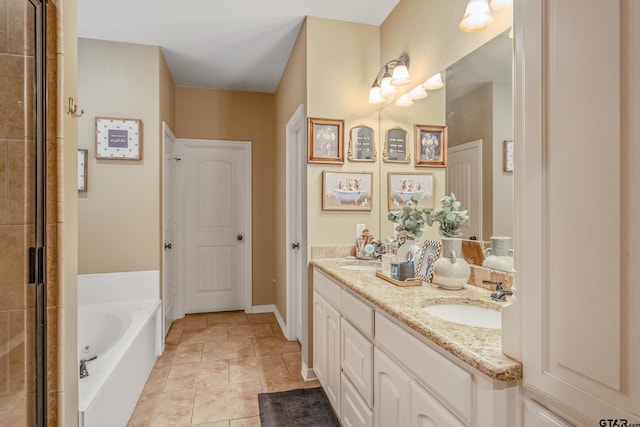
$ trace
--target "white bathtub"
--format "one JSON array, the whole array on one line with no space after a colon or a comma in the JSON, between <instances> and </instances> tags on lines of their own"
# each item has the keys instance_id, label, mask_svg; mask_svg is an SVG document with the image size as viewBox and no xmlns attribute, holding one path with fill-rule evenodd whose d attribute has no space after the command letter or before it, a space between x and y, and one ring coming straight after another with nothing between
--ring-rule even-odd
<instances>
[{"instance_id":1,"label":"white bathtub","mask_svg":"<svg viewBox=\"0 0 640 427\"><path fill-rule=\"evenodd\" d=\"M161 335L161 320L160 299L113 302L101 304L82 304L78 306L78 361L96 356L95 360L86 363L89 376L79 379L79 427L100 427L125 426L133 411L152 368L161 350L157 340Z\"/></svg>"}]
</instances>

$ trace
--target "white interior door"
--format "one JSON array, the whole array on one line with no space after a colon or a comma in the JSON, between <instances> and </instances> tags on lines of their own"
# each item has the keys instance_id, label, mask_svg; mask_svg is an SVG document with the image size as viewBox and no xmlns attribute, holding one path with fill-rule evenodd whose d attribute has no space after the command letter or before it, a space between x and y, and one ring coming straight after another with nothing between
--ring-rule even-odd
<instances>
[{"instance_id":1,"label":"white interior door","mask_svg":"<svg viewBox=\"0 0 640 427\"><path fill-rule=\"evenodd\" d=\"M162 277L163 279L163 290L162 294L163 308L163 329L165 336L175 318L174 306L175 286L175 263L174 250L175 244L174 239L175 219L174 210L175 178L175 137L168 125L163 122L163 208L163 240L164 244Z\"/></svg>"},{"instance_id":2,"label":"white interior door","mask_svg":"<svg viewBox=\"0 0 640 427\"><path fill-rule=\"evenodd\" d=\"M463 209L467 209L469 216L469 221L459 228L465 238L475 237L479 240L483 240L482 229L482 140L475 141L455 146L449 147L447 155L446 182L446 194L454 193L457 199L461 202Z\"/></svg>"},{"instance_id":3,"label":"white interior door","mask_svg":"<svg viewBox=\"0 0 640 427\"><path fill-rule=\"evenodd\" d=\"M303 302L302 291L304 284L303 270L306 263L306 239L304 234L306 213L304 201L306 184L306 176L304 166L306 162L306 118L304 105L300 105L289 121L286 126L286 183L287 187L286 198L286 206L287 240L288 244L286 260L287 276L287 285L286 334L288 339L292 340L296 339L302 342L303 316Z\"/></svg>"},{"instance_id":4,"label":"white interior door","mask_svg":"<svg viewBox=\"0 0 640 427\"><path fill-rule=\"evenodd\" d=\"M182 273L184 280L184 313L192 313L235 310L244 309L249 312L251 305L251 169L250 143L246 142L178 139L180 161L178 165L179 189L181 193L181 224L183 228Z\"/></svg>"}]
</instances>

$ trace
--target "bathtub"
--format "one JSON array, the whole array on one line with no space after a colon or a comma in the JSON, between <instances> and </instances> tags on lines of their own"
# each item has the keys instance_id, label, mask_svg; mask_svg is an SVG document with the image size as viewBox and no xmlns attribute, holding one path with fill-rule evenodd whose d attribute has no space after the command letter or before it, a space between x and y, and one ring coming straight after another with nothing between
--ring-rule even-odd
<instances>
[{"instance_id":1,"label":"bathtub","mask_svg":"<svg viewBox=\"0 0 640 427\"><path fill-rule=\"evenodd\" d=\"M125 426L133 411L157 357L160 353L158 338L161 334L161 326L162 318L159 299L83 304L78 305L78 361L98 356L95 360L86 363L89 376L79 379L79 427Z\"/></svg>"}]
</instances>

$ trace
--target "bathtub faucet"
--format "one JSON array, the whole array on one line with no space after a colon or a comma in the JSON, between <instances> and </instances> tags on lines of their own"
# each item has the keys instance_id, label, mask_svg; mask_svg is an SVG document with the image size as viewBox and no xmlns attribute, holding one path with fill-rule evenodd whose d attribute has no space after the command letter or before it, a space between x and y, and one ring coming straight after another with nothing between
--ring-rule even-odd
<instances>
[{"instance_id":1,"label":"bathtub faucet","mask_svg":"<svg viewBox=\"0 0 640 427\"><path fill-rule=\"evenodd\" d=\"M88 376L89 376L89 374L86 366L86 362L94 360L98 357L96 356L93 357L88 359L81 359L80 361L80 365L79 372L80 378L84 378Z\"/></svg>"}]
</instances>

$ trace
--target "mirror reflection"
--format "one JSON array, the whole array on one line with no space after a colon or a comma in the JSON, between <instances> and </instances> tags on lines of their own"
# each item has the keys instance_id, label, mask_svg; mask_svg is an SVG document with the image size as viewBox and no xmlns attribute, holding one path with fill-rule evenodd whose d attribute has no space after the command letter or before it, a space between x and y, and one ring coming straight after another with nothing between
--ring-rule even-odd
<instances>
[{"instance_id":1,"label":"mirror reflection","mask_svg":"<svg viewBox=\"0 0 640 427\"><path fill-rule=\"evenodd\" d=\"M506 168L508 142L513 140L512 69L512 41L507 30L454 63L441 73L445 83L444 88L428 91L428 96L407 107L391 104L380 109L379 132L382 137L381 146L385 147L389 129L411 129L407 133L408 156L412 159L407 165L401 165L385 162L380 163L381 192L389 172L433 172L435 186L444 183L444 194L454 193L456 197L469 212L470 220L460 229L465 239L474 238L489 243L491 236L513 236L513 173ZM442 125L446 126L447 143L442 157L447 160L439 164L418 161L419 150L423 148L415 136ZM394 229L383 213L380 225L382 236L391 236ZM437 229L425 230L425 238L438 238ZM381 206L381 212L385 213L387 206ZM439 203L440 196L436 196L435 204ZM381 202L388 199L381 194Z\"/></svg>"}]
</instances>

